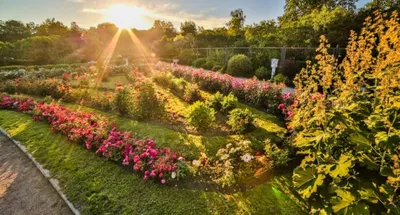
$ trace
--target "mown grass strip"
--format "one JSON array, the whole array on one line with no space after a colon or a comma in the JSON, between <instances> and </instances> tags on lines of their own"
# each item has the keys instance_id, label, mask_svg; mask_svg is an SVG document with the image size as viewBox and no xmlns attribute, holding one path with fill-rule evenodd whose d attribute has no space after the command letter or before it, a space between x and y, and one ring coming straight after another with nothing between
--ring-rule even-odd
<instances>
[{"instance_id":1,"label":"mown grass strip","mask_svg":"<svg viewBox=\"0 0 400 215\"><path fill-rule=\"evenodd\" d=\"M64 192L70 201L74 203L83 214L248 214L301 214L299 207L285 195L277 193L273 188L272 183L261 185L253 189L229 195L216 192L207 192L202 190L171 187L143 181L140 176L134 174L130 171L114 163L108 161L83 148L83 146L67 141L65 137L50 132L50 126L43 122L34 122L30 116L25 114L6 110L0 110L0 125L15 139L21 142L34 157L40 163L51 172L52 176L58 179Z\"/></svg>"}]
</instances>

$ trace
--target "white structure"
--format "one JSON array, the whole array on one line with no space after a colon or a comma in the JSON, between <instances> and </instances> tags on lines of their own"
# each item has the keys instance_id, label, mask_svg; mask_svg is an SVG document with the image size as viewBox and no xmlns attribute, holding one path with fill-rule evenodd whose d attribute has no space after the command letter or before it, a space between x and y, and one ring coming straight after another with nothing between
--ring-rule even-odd
<instances>
[{"instance_id":1,"label":"white structure","mask_svg":"<svg viewBox=\"0 0 400 215\"><path fill-rule=\"evenodd\" d=\"M271 80L273 80L273 76L274 78L276 71L277 66L278 68L279 59L274 58L272 59L271 60L271 65L272 71L271 76Z\"/></svg>"},{"instance_id":2,"label":"white structure","mask_svg":"<svg viewBox=\"0 0 400 215\"><path fill-rule=\"evenodd\" d=\"M179 59L173 59L174 66L175 65L177 65L179 61Z\"/></svg>"}]
</instances>

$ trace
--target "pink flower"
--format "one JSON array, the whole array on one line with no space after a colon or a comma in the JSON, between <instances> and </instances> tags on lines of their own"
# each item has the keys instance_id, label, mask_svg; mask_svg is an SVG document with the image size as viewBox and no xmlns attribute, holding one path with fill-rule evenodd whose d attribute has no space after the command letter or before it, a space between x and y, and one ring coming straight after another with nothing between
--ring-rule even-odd
<instances>
[{"instance_id":1,"label":"pink flower","mask_svg":"<svg viewBox=\"0 0 400 215\"><path fill-rule=\"evenodd\" d=\"M161 181L162 184L165 184L166 182L165 178L164 180L163 178Z\"/></svg>"}]
</instances>

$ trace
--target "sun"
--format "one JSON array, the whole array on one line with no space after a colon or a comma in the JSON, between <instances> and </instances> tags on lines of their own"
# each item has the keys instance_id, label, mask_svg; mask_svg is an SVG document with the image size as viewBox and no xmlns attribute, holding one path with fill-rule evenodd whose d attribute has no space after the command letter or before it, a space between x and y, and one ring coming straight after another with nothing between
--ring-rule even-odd
<instances>
[{"instance_id":1,"label":"sun","mask_svg":"<svg viewBox=\"0 0 400 215\"><path fill-rule=\"evenodd\" d=\"M117 25L117 27L125 29L133 28L144 29L148 27L148 23L145 18L145 16L147 12L143 9L136 7L132 6L120 5L114 5L106 10L106 18L105 16L106 21L113 23Z\"/></svg>"}]
</instances>

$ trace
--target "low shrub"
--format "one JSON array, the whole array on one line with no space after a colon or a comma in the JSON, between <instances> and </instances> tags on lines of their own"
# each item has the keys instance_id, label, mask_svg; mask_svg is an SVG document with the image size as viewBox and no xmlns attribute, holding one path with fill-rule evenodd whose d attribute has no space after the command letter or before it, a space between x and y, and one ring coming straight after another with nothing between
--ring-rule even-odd
<instances>
[{"instance_id":1,"label":"low shrub","mask_svg":"<svg viewBox=\"0 0 400 215\"><path fill-rule=\"evenodd\" d=\"M214 68L215 62L211 60L207 60L205 64L202 65L202 69L203 68L207 70L212 70L213 66Z\"/></svg>"},{"instance_id":2,"label":"low shrub","mask_svg":"<svg viewBox=\"0 0 400 215\"><path fill-rule=\"evenodd\" d=\"M231 128L233 132L238 134L242 134L248 131L254 126L253 124L254 118L252 113L247 109L243 110L238 108L229 112L228 120L227 123Z\"/></svg>"},{"instance_id":3,"label":"low shrub","mask_svg":"<svg viewBox=\"0 0 400 215\"><path fill-rule=\"evenodd\" d=\"M224 98L223 94L222 94L218 91L217 93L213 94L207 102L208 102L208 105L218 111L221 111L222 107L222 104L221 104Z\"/></svg>"},{"instance_id":4,"label":"low shrub","mask_svg":"<svg viewBox=\"0 0 400 215\"><path fill-rule=\"evenodd\" d=\"M206 58L199 58L195 60L194 60L192 64L193 67L199 68L203 67L204 64L206 64L207 60Z\"/></svg>"},{"instance_id":5,"label":"low shrub","mask_svg":"<svg viewBox=\"0 0 400 215\"><path fill-rule=\"evenodd\" d=\"M198 84L187 84L184 90L184 92L183 96L185 101L188 102L192 103L201 99L201 97L199 89L197 85Z\"/></svg>"},{"instance_id":6,"label":"low shrub","mask_svg":"<svg viewBox=\"0 0 400 215\"><path fill-rule=\"evenodd\" d=\"M191 65L192 63L196 58L196 57L192 49L184 49L186 50L182 50L179 54L178 58L179 60L179 64L187 65Z\"/></svg>"},{"instance_id":7,"label":"low shrub","mask_svg":"<svg viewBox=\"0 0 400 215\"><path fill-rule=\"evenodd\" d=\"M120 87L117 87L116 89L116 93L114 99L114 104L115 110L119 113L123 115L127 115L131 114L132 108L133 110L133 106L132 99L133 101L132 95L132 91L130 87L128 86L124 86Z\"/></svg>"},{"instance_id":8,"label":"low shrub","mask_svg":"<svg viewBox=\"0 0 400 215\"><path fill-rule=\"evenodd\" d=\"M185 89L187 84L189 84L182 78L176 78L172 80L172 84L171 88L172 90L177 92L179 93L183 93Z\"/></svg>"},{"instance_id":9,"label":"low shrub","mask_svg":"<svg viewBox=\"0 0 400 215\"><path fill-rule=\"evenodd\" d=\"M221 103L221 111L225 113L227 113L236 108L237 106L238 101L237 97L235 97L233 93L231 93L227 96L224 96Z\"/></svg>"},{"instance_id":10,"label":"low shrub","mask_svg":"<svg viewBox=\"0 0 400 215\"><path fill-rule=\"evenodd\" d=\"M218 72L219 71L223 68L222 67L221 65L214 65L211 70L214 71Z\"/></svg>"},{"instance_id":11,"label":"low shrub","mask_svg":"<svg viewBox=\"0 0 400 215\"><path fill-rule=\"evenodd\" d=\"M265 67L261 67L256 70L255 75L258 79L265 80L269 80L271 77L271 71Z\"/></svg>"},{"instance_id":12,"label":"low shrub","mask_svg":"<svg viewBox=\"0 0 400 215\"><path fill-rule=\"evenodd\" d=\"M287 166L289 161L291 160L292 151L289 147L283 148L278 147L276 144L271 143L269 139L268 138L265 142L265 146L264 151L265 149L265 154L268 158L269 163L268 164L270 168L276 167L278 168Z\"/></svg>"},{"instance_id":13,"label":"low shrub","mask_svg":"<svg viewBox=\"0 0 400 215\"><path fill-rule=\"evenodd\" d=\"M154 82L158 84L162 87L166 88L170 88L172 85L173 84L172 81L173 78L171 74L170 76L170 73L161 72L156 74L152 78Z\"/></svg>"},{"instance_id":14,"label":"low shrub","mask_svg":"<svg viewBox=\"0 0 400 215\"><path fill-rule=\"evenodd\" d=\"M160 99L158 97L153 85L150 81L139 81L135 83L134 88L132 95L132 108L131 112L132 116L138 119L145 119L152 118L160 116L164 110L165 106L164 102Z\"/></svg>"},{"instance_id":15,"label":"low shrub","mask_svg":"<svg viewBox=\"0 0 400 215\"><path fill-rule=\"evenodd\" d=\"M213 108L209 107L208 105L203 102L198 101L189 107L189 115L188 120L189 124L195 127L199 130L207 130L207 129L212 127L214 124L216 120L215 116L215 112Z\"/></svg>"},{"instance_id":16,"label":"low shrub","mask_svg":"<svg viewBox=\"0 0 400 215\"><path fill-rule=\"evenodd\" d=\"M240 54L238 55L232 56L228 62L227 71L230 75L238 77L250 77L253 75L253 71L252 64L250 60L246 55Z\"/></svg>"},{"instance_id":17,"label":"low shrub","mask_svg":"<svg viewBox=\"0 0 400 215\"><path fill-rule=\"evenodd\" d=\"M278 74L274 76L273 80L277 83L287 84L289 79L284 75L280 73L278 73Z\"/></svg>"}]
</instances>

